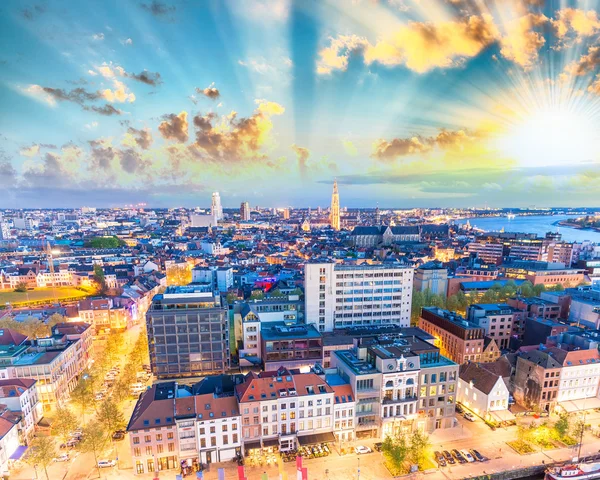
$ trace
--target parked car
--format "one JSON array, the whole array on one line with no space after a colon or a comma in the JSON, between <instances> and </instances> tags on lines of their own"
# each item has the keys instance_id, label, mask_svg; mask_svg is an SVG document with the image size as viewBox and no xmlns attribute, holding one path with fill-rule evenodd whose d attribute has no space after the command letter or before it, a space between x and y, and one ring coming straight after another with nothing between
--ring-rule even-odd
<instances>
[{"instance_id":1,"label":"parked car","mask_svg":"<svg viewBox=\"0 0 600 480\"><path fill-rule=\"evenodd\" d=\"M382 450L382 442L379 442L374 444L374 448L377 452L381 452Z\"/></svg>"},{"instance_id":2,"label":"parked car","mask_svg":"<svg viewBox=\"0 0 600 480\"><path fill-rule=\"evenodd\" d=\"M113 467L116 465L116 461L114 460L101 460L99 461L98 462L98 467L100 468L104 468Z\"/></svg>"},{"instance_id":3,"label":"parked car","mask_svg":"<svg viewBox=\"0 0 600 480\"><path fill-rule=\"evenodd\" d=\"M101 401L103 400L105 395L103 393L99 392L94 397L96 401Z\"/></svg>"},{"instance_id":4,"label":"parked car","mask_svg":"<svg viewBox=\"0 0 600 480\"><path fill-rule=\"evenodd\" d=\"M449 451L445 450L442 453L444 457L448 464L453 465L456 463L454 458Z\"/></svg>"},{"instance_id":5,"label":"parked car","mask_svg":"<svg viewBox=\"0 0 600 480\"><path fill-rule=\"evenodd\" d=\"M355 447L355 453L358 454L367 454L372 452L371 448L364 446L359 446Z\"/></svg>"},{"instance_id":6,"label":"parked car","mask_svg":"<svg viewBox=\"0 0 600 480\"><path fill-rule=\"evenodd\" d=\"M464 418L472 422L475 422L476 420L475 416L471 413L469 412L465 412L463 416L464 416Z\"/></svg>"},{"instance_id":7,"label":"parked car","mask_svg":"<svg viewBox=\"0 0 600 480\"><path fill-rule=\"evenodd\" d=\"M123 440L125 437L125 432L122 430L118 430L113 433L112 438L114 440Z\"/></svg>"},{"instance_id":8,"label":"parked car","mask_svg":"<svg viewBox=\"0 0 600 480\"><path fill-rule=\"evenodd\" d=\"M457 449L453 449L451 452L452 454L459 463L462 464L467 463L467 461L463 456Z\"/></svg>"},{"instance_id":9,"label":"parked car","mask_svg":"<svg viewBox=\"0 0 600 480\"><path fill-rule=\"evenodd\" d=\"M447 463L444 457L439 451L435 451L434 453L434 457L439 467L444 467L448 464Z\"/></svg>"},{"instance_id":10,"label":"parked car","mask_svg":"<svg viewBox=\"0 0 600 480\"><path fill-rule=\"evenodd\" d=\"M53 462L64 462L69 461L70 458L68 453L64 453L54 458Z\"/></svg>"},{"instance_id":11,"label":"parked car","mask_svg":"<svg viewBox=\"0 0 600 480\"><path fill-rule=\"evenodd\" d=\"M75 437L77 438L73 438L67 441L65 445L65 448L73 448L77 446L80 442L80 437Z\"/></svg>"},{"instance_id":12,"label":"parked car","mask_svg":"<svg viewBox=\"0 0 600 480\"><path fill-rule=\"evenodd\" d=\"M69 437L81 437L83 432L82 433L82 429L77 429L69 433Z\"/></svg>"},{"instance_id":13,"label":"parked car","mask_svg":"<svg viewBox=\"0 0 600 480\"><path fill-rule=\"evenodd\" d=\"M475 462L475 458L471 455L469 451L465 449L463 449L459 451L467 461L467 462L471 463Z\"/></svg>"},{"instance_id":14,"label":"parked car","mask_svg":"<svg viewBox=\"0 0 600 480\"><path fill-rule=\"evenodd\" d=\"M456 412L460 414L462 414L464 411L463 407L460 404L456 404L455 407Z\"/></svg>"},{"instance_id":15,"label":"parked car","mask_svg":"<svg viewBox=\"0 0 600 480\"><path fill-rule=\"evenodd\" d=\"M477 450L473 449L471 449L470 452L477 461L482 462L486 460L486 458L481 455Z\"/></svg>"}]
</instances>

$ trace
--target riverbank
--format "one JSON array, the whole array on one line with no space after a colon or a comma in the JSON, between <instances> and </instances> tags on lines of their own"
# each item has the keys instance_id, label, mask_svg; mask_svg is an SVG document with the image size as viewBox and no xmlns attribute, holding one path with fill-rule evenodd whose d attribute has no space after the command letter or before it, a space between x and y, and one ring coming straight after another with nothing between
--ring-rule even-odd
<instances>
[{"instance_id":1,"label":"riverbank","mask_svg":"<svg viewBox=\"0 0 600 480\"><path fill-rule=\"evenodd\" d=\"M572 222L568 220L562 220L554 222L554 225L586 231L600 232L600 227L586 227L582 226L577 223Z\"/></svg>"}]
</instances>

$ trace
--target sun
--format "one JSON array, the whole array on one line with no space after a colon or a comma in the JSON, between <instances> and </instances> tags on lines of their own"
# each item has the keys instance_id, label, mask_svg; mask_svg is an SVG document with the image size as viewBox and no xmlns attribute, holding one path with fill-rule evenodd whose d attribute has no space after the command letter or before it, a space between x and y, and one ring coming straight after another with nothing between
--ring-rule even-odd
<instances>
[{"instance_id":1,"label":"sun","mask_svg":"<svg viewBox=\"0 0 600 480\"><path fill-rule=\"evenodd\" d=\"M568 165L597 161L600 153L600 129L598 117L581 110L566 106L552 106L540 108L521 116L519 120L511 124L504 135L498 138L498 147L504 154L518 162L523 167L540 167L545 166Z\"/></svg>"}]
</instances>

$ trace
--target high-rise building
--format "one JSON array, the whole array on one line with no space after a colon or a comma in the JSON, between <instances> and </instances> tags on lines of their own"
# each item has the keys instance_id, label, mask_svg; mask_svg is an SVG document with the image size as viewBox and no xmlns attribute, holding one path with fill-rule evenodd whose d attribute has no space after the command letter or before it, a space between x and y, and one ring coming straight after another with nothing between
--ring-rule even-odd
<instances>
[{"instance_id":1,"label":"high-rise building","mask_svg":"<svg viewBox=\"0 0 600 480\"><path fill-rule=\"evenodd\" d=\"M339 195L338 191L337 180L334 181L331 203L330 214L330 222L331 226L334 230L339 231L340 229L340 214Z\"/></svg>"},{"instance_id":2,"label":"high-rise building","mask_svg":"<svg viewBox=\"0 0 600 480\"><path fill-rule=\"evenodd\" d=\"M285 208L283 211L283 218L284 220L288 220L290 217L290 210L289 208Z\"/></svg>"},{"instance_id":3,"label":"high-rise building","mask_svg":"<svg viewBox=\"0 0 600 480\"><path fill-rule=\"evenodd\" d=\"M336 328L363 325L397 324L406 327L410 325L412 291L413 283L413 269L399 264L360 265L325 263L307 263L305 267L305 302L306 322L315 324L320 332L329 332Z\"/></svg>"},{"instance_id":4,"label":"high-rise building","mask_svg":"<svg viewBox=\"0 0 600 480\"><path fill-rule=\"evenodd\" d=\"M212 197L211 212L216 219L217 220L222 220L223 218L223 211L220 197L219 192L213 192Z\"/></svg>"},{"instance_id":5,"label":"high-rise building","mask_svg":"<svg viewBox=\"0 0 600 480\"><path fill-rule=\"evenodd\" d=\"M154 296L152 303L146 315L146 319L151 369L158 379L197 376L201 376L211 373L224 373L230 367L229 326L227 309L222 307L219 298L213 295L212 285L204 286L169 286L164 293Z\"/></svg>"},{"instance_id":6,"label":"high-rise building","mask_svg":"<svg viewBox=\"0 0 600 480\"><path fill-rule=\"evenodd\" d=\"M249 202L242 202L240 208L240 213L242 222L243 221L248 221L251 219Z\"/></svg>"}]
</instances>

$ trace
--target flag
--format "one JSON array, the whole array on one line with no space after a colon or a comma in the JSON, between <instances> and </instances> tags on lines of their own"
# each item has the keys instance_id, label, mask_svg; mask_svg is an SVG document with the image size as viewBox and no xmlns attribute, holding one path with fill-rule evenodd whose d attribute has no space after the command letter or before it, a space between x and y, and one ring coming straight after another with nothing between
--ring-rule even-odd
<instances>
[{"instance_id":1,"label":"flag","mask_svg":"<svg viewBox=\"0 0 600 480\"><path fill-rule=\"evenodd\" d=\"M302 468L302 472L301 470L302 476L302 480L308 480L308 473L307 468Z\"/></svg>"},{"instance_id":2,"label":"flag","mask_svg":"<svg viewBox=\"0 0 600 480\"><path fill-rule=\"evenodd\" d=\"M269 480L268 477L267 473L266 472L262 474L261 480Z\"/></svg>"},{"instance_id":3,"label":"flag","mask_svg":"<svg viewBox=\"0 0 600 480\"><path fill-rule=\"evenodd\" d=\"M177 475L176 475L175 479L178 480L183 480L183 476L179 474Z\"/></svg>"},{"instance_id":4,"label":"flag","mask_svg":"<svg viewBox=\"0 0 600 480\"><path fill-rule=\"evenodd\" d=\"M223 468L219 468L218 471L218 480L225 480L225 472Z\"/></svg>"},{"instance_id":5,"label":"flag","mask_svg":"<svg viewBox=\"0 0 600 480\"><path fill-rule=\"evenodd\" d=\"M238 480L245 480L245 475L244 466L239 465L238 468Z\"/></svg>"},{"instance_id":6,"label":"flag","mask_svg":"<svg viewBox=\"0 0 600 480\"><path fill-rule=\"evenodd\" d=\"M196 472L196 474L197 480L202 480L204 479L203 472L201 471L200 471Z\"/></svg>"}]
</instances>

